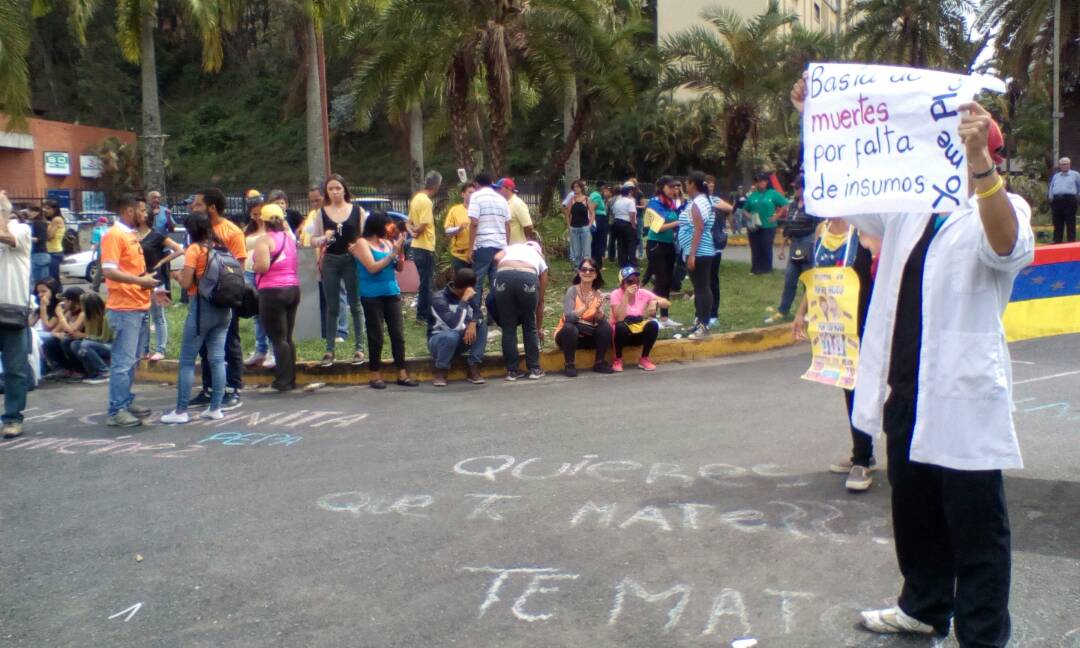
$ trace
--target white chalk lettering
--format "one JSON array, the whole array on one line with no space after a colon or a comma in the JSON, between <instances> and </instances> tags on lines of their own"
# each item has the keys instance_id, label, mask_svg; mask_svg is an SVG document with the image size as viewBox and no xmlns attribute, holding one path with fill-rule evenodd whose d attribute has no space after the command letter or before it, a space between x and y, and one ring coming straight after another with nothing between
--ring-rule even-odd
<instances>
[{"instance_id":1,"label":"white chalk lettering","mask_svg":"<svg viewBox=\"0 0 1080 648\"><path fill-rule=\"evenodd\" d=\"M683 486L690 486L695 479L679 472L681 470L681 466L677 464L667 463L654 463L650 468L648 475L646 478L646 484L652 484L662 477L674 478L680 480Z\"/></svg>"},{"instance_id":2,"label":"white chalk lettering","mask_svg":"<svg viewBox=\"0 0 1080 648\"><path fill-rule=\"evenodd\" d=\"M494 507L497 502L509 500L521 499L521 496L493 494L466 494L466 497L480 498L481 500L468 516L468 519L476 519L483 516L490 520L497 521L503 521L504 519L501 513L494 510Z\"/></svg>"},{"instance_id":3,"label":"white chalk lettering","mask_svg":"<svg viewBox=\"0 0 1080 648\"><path fill-rule=\"evenodd\" d=\"M533 574L526 589L515 601L511 609L512 613L518 618L527 622L546 621L555 616L553 612L529 613L524 609L530 596L561 591L559 587L544 587L540 584L546 581L575 580L581 575L565 573L552 573L550 574Z\"/></svg>"},{"instance_id":4,"label":"white chalk lettering","mask_svg":"<svg viewBox=\"0 0 1080 648\"><path fill-rule=\"evenodd\" d=\"M459 461L454 467L454 472L460 475L482 477L494 482L496 474L508 469L515 463L514 457L507 455L494 455L469 458ZM465 467L474 465L472 464L477 464L476 468L484 468L480 471Z\"/></svg>"},{"instance_id":5,"label":"white chalk lettering","mask_svg":"<svg viewBox=\"0 0 1080 648\"><path fill-rule=\"evenodd\" d=\"M711 505L688 503L681 503L677 505L682 509L683 515L683 528L698 530L698 510L711 510L716 508Z\"/></svg>"},{"instance_id":6,"label":"white chalk lettering","mask_svg":"<svg viewBox=\"0 0 1080 648\"><path fill-rule=\"evenodd\" d=\"M656 525L658 529L668 532L672 530L670 525L659 508L652 506L648 506L640 509L632 516L619 525L619 529L624 529L635 523L642 522L646 522Z\"/></svg>"},{"instance_id":7,"label":"white chalk lettering","mask_svg":"<svg viewBox=\"0 0 1080 648\"><path fill-rule=\"evenodd\" d=\"M603 528L609 528L615 514L616 504L606 504L601 507L590 500L585 503L577 512L571 520L571 527L577 527L589 514L594 513L598 516L597 525Z\"/></svg>"},{"instance_id":8,"label":"white chalk lettering","mask_svg":"<svg viewBox=\"0 0 1080 648\"><path fill-rule=\"evenodd\" d=\"M706 625L701 636L707 636L715 634L722 618L726 617L733 617L739 622L740 632L734 634L751 635L751 627L749 621L749 616L741 593L731 588L724 588L714 599Z\"/></svg>"},{"instance_id":9,"label":"white chalk lettering","mask_svg":"<svg viewBox=\"0 0 1080 648\"><path fill-rule=\"evenodd\" d=\"M678 584L662 592L655 594L650 594L642 584L630 578L624 578L616 587L615 601L608 620L608 625L614 625L622 613L627 592L648 603L656 603L665 601L672 597L678 597L675 604L667 613L668 622L663 626L663 632L668 632L677 625L688 603L692 588L691 586Z\"/></svg>"},{"instance_id":10,"label":"white chalk lettering","mask_svg":"<svg viewBox=\"0 0 1080 648\"><path fill-rule=\"evenodd\" d=\"M791 634L794 621L795 610L793 599L809 599L814 597L813 593L806 592L766 589L764 593L770 596L775 596L780 598L781 616L784 626L784 634Z\"/></svg>"},{"instance_id":11,"label":"white chalk lettering","mask_svg":"<svg viewBox=\"0 0 1080 648\"><path fill-rule=\"evenodd\" d=\"M635 461L604 461L589 466L586 470L586 474L602 481L617 483L622 483L627 480L606 476L601 471L611 471L613 472L639 470L643 465Z\"/></svg>"},{"instance_id":12,"label":"white chalk lettering","mask_svg":"<svg viewBox=\"0 0 1080 648\"><path fill-rule=\"evenodd\" d=\"M525 475L523 471L529 464L542 460L539 458L531 458L517 464L511 471L511 475L515 478L523 480L543 480L561 476L571 469L571 464L563 462L557 472L543 475Z\"/></svg>"}]
</instances>

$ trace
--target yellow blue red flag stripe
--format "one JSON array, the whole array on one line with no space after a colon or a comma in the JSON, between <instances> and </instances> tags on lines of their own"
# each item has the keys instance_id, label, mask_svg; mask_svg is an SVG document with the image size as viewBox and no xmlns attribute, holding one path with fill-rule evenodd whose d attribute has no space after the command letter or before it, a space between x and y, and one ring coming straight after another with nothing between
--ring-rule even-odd
<instances>
[{"instance_id":1,"label":"yellow blue red flag stripe","mask_svg":"<svg viewBox=\"0 0 1080 648\"><path fill-rule=\"evenodd\" d=\"M1017 276L1010 301L1003 316L1007 339L1013 341L1073 333L1080 333L1080 244L1066 244L1036 248L1035 261Z\"/></svg>"}]
</instances>

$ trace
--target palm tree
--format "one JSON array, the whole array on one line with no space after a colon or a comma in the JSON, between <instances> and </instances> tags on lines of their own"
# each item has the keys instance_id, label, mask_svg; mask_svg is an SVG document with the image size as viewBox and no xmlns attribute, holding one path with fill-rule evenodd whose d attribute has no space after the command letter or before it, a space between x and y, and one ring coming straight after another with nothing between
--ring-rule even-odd
<instances>
[{"instance_id":1,"label":"palm tree","mask_svg":"<svg viewBox=\"0 0 1080 648\"><path fill-rule=\"evenodd\" d=\"M783 77L783 69L775 64L780 60L784 45L782 30L796 22L796 15L781 11L776 0L771 0L767 10L751 20L745 20L731 10L719 7L708 8L700 15L709 26L696 26L667 38L662 44L661 53L667 63L661 75L661 87L670 90L683 88L711 93L720 97L724 116L725 176L730 186L738 184L738 162L740 154L752 128L763 116L768 101L783 93L783 85L791 79Z\"/></svg>"},{"instance_id":2,"label":"palm tree","mask_svg":"<svg viewBox=\"0 0 1080 648\"><path fill-rule=\"evenodd\" d=\"M914 67L930 67L941 66L948 60L950 43L955 41L957 29L966 32L965 13L972 8L971 0L854 0L848 7L848 17L855 21L848 33L856 57L862 60L886 62Z\"/></svg>"},{"instance_id":3,"label":"palm tree","mask_svg":"<svg viewBox=\"0 0 1080 648\"><path fill-rule=\"evenodd\" d=\"M997 30L994 44L999 66L1003 73L1013 77L1019 88L1026 90L1030 86L1044 95L1047 90L1052 55L1054 24L1054 0L983 0L976 26L989 31ZM1061 3L1061 17L1062 109L1065 115L1061 127L1062 150L1080 154L1080 4L1066 0Z\"/></svg>"},{"instance_id":4,"label":"palm tree","mask_svg":"<svg viewBox=\"0 0 1080 648\"><path fill-rule=\"evenodd\" d=\"M0 0L0 106L10 115L5 125L6 131L25 127L25 117L30 108L30 92L28 67L26 57L31 40L30 13L23 0Z\"/></svg>"}]
</instances>

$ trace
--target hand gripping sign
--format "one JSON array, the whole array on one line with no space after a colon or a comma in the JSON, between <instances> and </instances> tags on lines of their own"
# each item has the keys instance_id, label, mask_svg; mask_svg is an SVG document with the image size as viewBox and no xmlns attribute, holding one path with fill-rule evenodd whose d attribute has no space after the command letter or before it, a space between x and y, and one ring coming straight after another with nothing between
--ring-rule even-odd
<instances>
[{"instance_id":1,"label":"hand gripping sign","mask_svg":"<svg viewBox=\"0 0 1080 648\"><path fill-rule=\"evenodd\" d=\"M807 92L802 121L804 148L805 199L808 213L833 217L867 213L949 213L966 202L968 183L964 146L957 133L961 115L957 107L972 100L982 88L1004 93L1006 86L998 79L984 75L966 75L903 67L852 64L812 63L806 72Z\"/></svg>"}]
</instances>

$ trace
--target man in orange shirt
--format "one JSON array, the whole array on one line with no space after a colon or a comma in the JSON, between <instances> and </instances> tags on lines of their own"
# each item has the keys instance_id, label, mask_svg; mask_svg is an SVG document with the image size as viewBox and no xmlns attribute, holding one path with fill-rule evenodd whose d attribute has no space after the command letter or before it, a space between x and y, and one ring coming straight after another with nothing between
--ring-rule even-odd
<instances>
[{"instance_id":1,"label":"man in orange shirt","mask_svg":"<svg viewBox=\"0 0 1080 648\"><path fill-rule=\"evenodd\" d=\"M247 256L245 235L236 224L224 217L226 201L221 189L211 188L196 193L190 208L192 213L209 217L216 242L224 245L242 267ZM239 314L234 308L226 336L225 348L226 370L226 390L221 409L228 412L241 406L240 391L243 387L243 353L239 332ZM207 351L205 344L200 350L202 370L202 390L189 402L192 406L209 405L211 401L212 377Z\"/></svg>"},{"instance_id":2,"label":"man in orange shirt","mask_svg":"<svg viewBox=\"0 0 1080 648\"><path fill-rule=\"evenodd\" d=\"M152 290L160 281L147 273L143 252L135 231L138 222L146 216L146 202L131 195L123 195L117 203L118 216L115 223L102 237L100 261L107 288L106 317L113 334L107 425L117 427L134 427L142 424L142 420L151 414L151 409L135 405L131 390L137 365L139 339L150 304Z\"/></svg>"}]
</instances>

